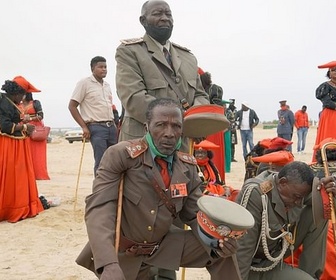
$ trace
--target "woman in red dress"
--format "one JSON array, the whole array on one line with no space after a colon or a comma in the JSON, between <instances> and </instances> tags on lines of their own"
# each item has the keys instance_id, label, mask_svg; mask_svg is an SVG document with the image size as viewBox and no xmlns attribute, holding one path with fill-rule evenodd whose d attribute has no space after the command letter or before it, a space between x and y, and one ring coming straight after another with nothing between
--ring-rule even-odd
<instances>
[{"instance_id":1,"label":"woman in red dress","mask_svg":"<svg viewBox=\"0 0 336 280\"><path fill-rule=\"evenodd\" d=\"M0 93L0 187L0 221L16 222L23 219L36 216L39 212L43 211L43 207L38 196L38 192L34 173L29 140L28 135L36 128L30 124L23 124L20 116L21 112L18 106L26 92L38 92L40 91L30 84L24 77L18 76L13 79L13 81L7 80L1 89L6 93Z\"/></svg>"},{"instance_id":2,"label":"woman in red dress","mask_svg":"<svg viewBox=\"0 0 336 280\"><path fill-rule=\"evenodd\" d=\"M32 154L33 164L35 175L35 180L50 180L47 169L47 140L41 141L34 141L30 139L31 150ZM21 112L23 113L23 122L31 124L35 126L43 126L42 120L44 116L41 104L39 100L33 100L32 93L27 93L23 99L20 105Z\"/></svg>"},{"instance_id":3,"label":"woman in red dress","mask_svg":"<svg viewBox=\"0 0 336 280\"><path fill-rule=\"evenodd\" d=\"M336 122L336 61L333 61L326 64L318 66L318 68L328 68L327 76L329 79L329 81L322 83L316 90L316 98L320 100L323 108L320 116L315 144L316 146L320 144L324 139L329 138L336 138L336 128L335 130ZM315 151L314 153L312 161L315 162Z\"/></svg>"}]
</instances>

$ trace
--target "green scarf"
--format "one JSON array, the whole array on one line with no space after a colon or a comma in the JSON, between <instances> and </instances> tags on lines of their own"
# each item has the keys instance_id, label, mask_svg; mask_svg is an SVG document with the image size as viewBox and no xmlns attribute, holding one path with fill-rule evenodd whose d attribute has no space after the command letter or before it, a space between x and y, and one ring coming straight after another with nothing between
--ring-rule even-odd
<instances>
[{"instance_id":1,"label":"green scarf","mask_svg":"<svg viewBox=\"0 0 336 280\"><path fill-rule=\"evenodd\" d=\"M154 156L159 156L163 158L166 158L170 156L171 155L165 155L159 152L154 143L152 137L148 131L145 136L146 139L152 152L156 155ZM181 146L182 142L181 137L180 137L175 147L175 150L179 150Z\"/></svg>"}]
</instances>

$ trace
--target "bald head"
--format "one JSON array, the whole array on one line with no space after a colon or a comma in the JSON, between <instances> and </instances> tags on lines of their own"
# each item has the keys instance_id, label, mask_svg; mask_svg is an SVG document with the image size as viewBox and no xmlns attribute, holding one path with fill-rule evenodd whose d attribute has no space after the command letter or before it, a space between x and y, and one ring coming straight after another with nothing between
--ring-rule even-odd
<instances>
[{"instance_id":1,"label":"bald head","mask_svg":"<svg viewBox=\"0 0 336 280\"><path fill-rule=\"evenodd\" d=\"M151 0L144 3L141 11L140 22L144 27L148 35L163 45L167 42L171 35L173 27L173 20L172 13L169 6L165 1L155 0Z\"/></svg>"},{"instance_id":2,"label":"bald head","mask_svg":"<svg viewBox=\"0 0 336 280\"><path fill-rule=\"evenodd\" d=\"M158 4L164 4L168 6L169 7L168 3L164 2L166 1L158 0L148 0L150 1L146 1L143 5L141 11L141 16L146 16L148 12L148 10L150 10L153 5Z\"/></svg>"}]
</instances>

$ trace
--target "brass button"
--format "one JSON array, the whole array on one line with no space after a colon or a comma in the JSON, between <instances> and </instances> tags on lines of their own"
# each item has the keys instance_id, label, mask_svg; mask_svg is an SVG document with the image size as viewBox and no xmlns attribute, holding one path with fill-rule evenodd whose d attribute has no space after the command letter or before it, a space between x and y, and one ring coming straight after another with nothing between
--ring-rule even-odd
<instances>
[{"instance_id":1,"label":"brass button","mask_svg":"<svg viewBox=\"0 0 336 280\"><path fill-rule=\"evenodd\" d=\"M143 241L144 244L148 244L147 243L146 239L145 241Z\"/></svg>"},{"instance_id":2,"label":"brass button","mask_svg":"<svg viewBox=\"0 0 336 280\"><path fill-rule=\"evenodd\" d=\"M153 229L151 228L153 227L149 226L147 227L148 231L151 231Z\"/></svg>"},{"instance_id":3,"label":"brass button","mask_svg":"<svg viewBox=\"0 0 336 280\"><path fill-rule=\"evenodd\" d=\"M155 214L155 210L151 210L150 212L151 214Z\"/></svg>"},{"instance_id":4,"label":"brass button","mask_svg":"<svg viewBox=\"0 0 336 280\"><path fill-rule=\"evenodd\" d=\"M179 83L180 82L180 78L178 77L175 78L175 83Z\"/></svg>"}]
</instances>

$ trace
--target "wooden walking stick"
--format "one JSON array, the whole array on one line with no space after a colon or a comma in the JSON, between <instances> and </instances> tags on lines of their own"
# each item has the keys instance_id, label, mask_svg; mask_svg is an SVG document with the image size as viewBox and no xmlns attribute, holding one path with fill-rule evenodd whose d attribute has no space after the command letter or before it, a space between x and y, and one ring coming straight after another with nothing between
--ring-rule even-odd
<instances>
[{"instance_id":1,"label":"wooden walking stick","mask_svg":"<svg viewBox=\"0 0 336 280\"><path fill-rule=\"evenodd\" d=\"M327 148L332 148L336 149L336 142L331 142L324 144L321 149L321 153L323 164L325 176L330 176L329 166L328 165L327 152ZM328 195L329 197L329 201L331 213L331 219L334 239L334 243L335 251L336 253L336 218L334 200L333 194L331 191Z\"/></svg>"},{"instance_id":2,"label":"wooden walking stick","mask_svg":"<svg viewBox=\"0 0 336 280\"><path fill-rule=\"evenodd\" d=\"M194 140L191 138L189 138L189 154L192 155L193 155L194 151ZM182 267L181 272L181 280L185 280L186 278L186 268L184 267ZM184 226L184 230L188 230L188 227L185 223Z\"/></svg>"},{"instance_id":3,"label":"wooden walking stick","mask_svg":"<svg viewBox=\"0 0 336 280\"><path fill-rule=\"evenodd\" d=\"M78 173L76 186L75 193L74 210L75 211L76 211L77 201L78 192L79 182L81 171L84 154L85 144L86 142L84 137L82 140L82 143L83 141L81 156L80 160L79 169Z\"/></svg>"},{"instance_id":4,"label":"wooden walking stick","mask_svg":"<svg viewBox=\"0 0 336 280\"><path fill-rule=\"evenodd\" d=\"M122 208L123 192L124 178L124 174L122 174L121 177L119 185L118 196L117 215L115 233L115 248L116 254L118 254L120 239L121 218L122 212Z\"/></svg>"}]
</instances>

